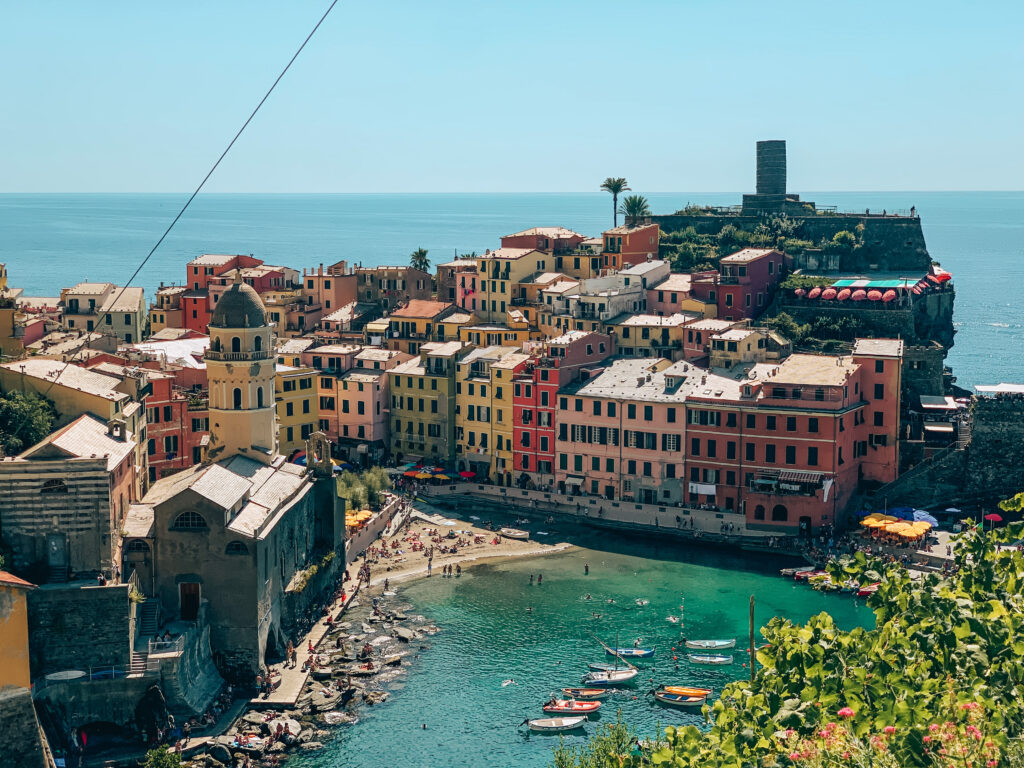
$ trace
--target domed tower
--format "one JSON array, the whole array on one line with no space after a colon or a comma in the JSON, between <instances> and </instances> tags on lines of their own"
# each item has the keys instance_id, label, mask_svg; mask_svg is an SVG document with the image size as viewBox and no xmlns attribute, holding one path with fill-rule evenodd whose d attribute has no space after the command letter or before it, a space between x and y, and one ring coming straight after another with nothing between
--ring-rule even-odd
<instances>
[{"instance_id":1,"label":"domed tower","mask_svg":"<svg viewBox=\"0 0 1024 768\"><path fill-rule=\"evenodd\" d=\"M234 284L222 294L214 310L209 324L210 346L205 357L209 382L210 444L207 458L216 461L238 454L269 464L278 453L277 428L274 397L275 369L271 327L267 319L265 308L257 292L250 286L242 282L236 272Z\"/></svg>"}]
</instances>

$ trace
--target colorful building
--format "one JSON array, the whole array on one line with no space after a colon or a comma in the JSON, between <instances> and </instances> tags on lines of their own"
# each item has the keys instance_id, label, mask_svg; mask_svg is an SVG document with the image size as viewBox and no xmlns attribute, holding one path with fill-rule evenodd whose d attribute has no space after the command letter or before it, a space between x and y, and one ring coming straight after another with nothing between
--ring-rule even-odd
<instances>
[{"instance_id":1,"label":"colorful building","mask_svg":"<svg viewBox=\"0 0 1024 768\"><path fill-rule=\"evenodd\" d=\"M758 317L771 302L777 284L782 279L784 268L784 255L777 250L746 248L721 259L717 298L718 316L728 320Z\"/></svg>"},{"instance_id":2,"label":"colorful building","mask_svg":"<svg viewBox=\"0 0 1024 768\"><path fill-rule=\"evenodd\" d=\"M588 239L585 235L563 227L535 227L505 236L500 237L502 248L521 248L541 251L555 255L575 252L580 244Z\"/></svg>"},{"instance_id":3,"label":"colorful building","mask_svg":"<svg viewBox=\"0 0 1024 768\"><path fill-rule=\"evenodd\" d=\"M682 312L689 314L695 314L703 318L715 318L717 314L717 303L702 300L692 296L692 280L701 278L713 279L719 274L715 271L692 273L672 273L663 280L648 288L647 294L647 311L653 314L666 315Z\"/></svg>"},{"instance_id":4,"label":"colorful building","mask_svg":"<svg viewBox=\"0 0 1024 768\"><path fill-rule=\"evenodd\" d=\"M93 331L129 344L143 339L147 331L147 317L143 288L120 287L110 283L92 283L82 282L73 287L62 290L60 299L63 310L63 324L69 330Z\"/></svg>"},{"instance_id":5,"label":"colorful building","mask_svg":"<svg viewBox=\"0 0 1024 768\"><path fill-rule=\"evenodd\" d=\"M617 271L656 257L659 252L660 230L658 224L643 224L641 225L623 225L606 231L602 234L603 242L603 251L602 258L605 269Z\"/></svg>"},{"instance_id":6,"label":"colorful building","mask_svg":"<svg viewBox=\"0 0 1024 768\"><path fill-rule=\"evenodd\" d=\"M456 453L455 429L456 421L456 367L458 362L471 348L460 341L430 342L421 346L417 357L400 364L390 370L391 423L390 428L391 454L397 461L420 459L448 464L454 461Z\"/></svg>"},{"instance_id":7,"label":"colorful building","mask_svg":"<svg viewBox=\"0 0 1024 768\"><path fill-rule=\"evenodd\" d=\"M686 326L699 318L694 315L678 313L666 316L647 314L624 314L610 320L604 325L608 333L614 336L616 348L620 354L631 357L653 358L662 357L675 361L684 357L683 342Z\"/></svg>"},{"instance_id":8,"label":"colorful building","mask_svg":"<svg viewBox=\"0 0 1024 768\"><path fill-rule=\"evenodd\" d=\"M276 407L279 451L286 457L305 447L306 440L317 430L320 419L319 404L323 398L318 398L314 383L317 378L317 371L310 367L283 365L279 363L275 366L274 396Z\"/></svg>"},{"instance_id":9,"label":"colorful building","mask_svg":"<svg viewBox=\"0 0 1024 768\"><path fill-rule=\"evenodd\" d=\"M153 391L147 398L147 450L150 482L172 474L202 461L203 453L209 441L209 400L205 385L205 371L203 371L203 385L189 387L184 373L186 369L165 366L163 370L151 370L149 376Z\"/></svg>"},{"instance_id":10,"label":"colorful building","mask_svg":"<svg viewBox=\"0 0 1024 768\"><path fill-rule=\"evenodd\" d=\"M7 691L10 687L27 690L31 688L28 633L27 593L31 590L36 589L34 585L7 572L0 570L0 614L0 691Z\"/></svg>"},{"instance_id":11,"label":"colorful building","mask_svg":"<svg viewBox=\"0 0 1024 768\"><path fill-rule=\"evenodd\" d=\"M431 300L433 295L433 281L431 275L423 271L406 266L381 266L377 267L358 267L354 270L357 276L358 296L359 301L378 305L383 313L388 313L400 306L407 304L413 300Z\"/></svg>"},{"instance_id":12,"label":"colorful building","mask_svg":"<svg viewBox=\"0 0 1024 768\"><path fill-rule=\"evenodd\" d=\"M445 341L442 320L456 311L456 305L445 302L415 299L392 312L389 318L389 327L387 335L387 348L415 355L423 343L434 341Z\"/></svg>"},{"instance_id":13,"label":"colorful building","mask_svg":"<svg viewBox=\"0 0 1024 768\"><path fill-rule=\"evenodd\" d=\"M473 313L486 322L505 323L508 310L518 296L518 285L532 274L550 271L553 263L553 257L544 251L533 248L522 248L502 247L477 257L477 287L464 297L463 308Z\"/></svg>"}]
</instances>

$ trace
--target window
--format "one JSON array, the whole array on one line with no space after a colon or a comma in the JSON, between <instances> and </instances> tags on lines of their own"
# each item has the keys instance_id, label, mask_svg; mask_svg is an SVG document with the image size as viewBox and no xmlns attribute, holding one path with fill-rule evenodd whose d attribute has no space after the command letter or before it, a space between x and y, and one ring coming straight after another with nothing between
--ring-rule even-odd
<instances>
[{"instance_id":1,"label":"window","mask_svg":"<svg viewBox=\"0 0 1024 768\"><path fill-rule=\"evenodd\" d=\"M302 412L307 415L310 411L310 403L309 399L304 399L302 402Z\"/></svg>"},{"instance_id":2,"label":"window","mask_svg":"<svg viewBox=\"0 0 1024 768\"><path fill-rule=\"evenodd\" d=\"M294 406L293 402L285 402L286 410L286 416L294 416Z\"/></svg>"},{"instance_id":3,"label":"window","mask_svg":"<svg viewBox=\"0 0 1024 768\"><path fill-rule=\"evenodd\" d=\"M196 512L191 510L187 510L176 517L171 527L171 530L199 530L206 529L207 526L204 518Z\"/></svg>"},{"instance_id":4,"label":"window","mask_svg":"<svg viewBox=\"0 0 1024 768\"><path fill-rule=\"evenodd\" d=\"M257 387L257 408L264 408L264 392L263 387Z\"/></svg>"},{"instance_id":5,"label":"window","mask_svg":"<svg viewBox=\"0 0 1024 768\"><path fill-rule=\"evenodd\" d=\"M610 417L614 417L616 414L616 403L610 401L607 405L607 415Z\"/></svg>"},{"instance_id":6,"label":"window","mask_svg":"<svg viewBox=\"0 0 1024 768\"><path fill-rule=\"evenodd\" d=\"M239 337L235 336L236 337L232 337L231 344L231 349L232 353L240 353L240 347L241 341Z\"/></svg>"},{"instance_id":7,"label":"window","mask_svg":"<svg viewBox=\"0 0 1024 768\"><path fill-rule=\"evenodd\" d=\"M772 511L772 521L788 521L788 511L786 507L780 504L775 506Z\"/></svg>"},{"instance_id":8,"label":"window","mask_svg":"<svg viewBox=\"0 0 1024 768\"><path fill-rule=\"evenodd\" d=\"M233 391L233 408L236 410L240 410L242 406L242 393L240 388L235 388Z\"/></svg>"},{"instance_id":9,"label":"window","mask_svg":"<svg viewBox=\"0 0 1024 768\"><path fill-rule=\"evenodd\" d=\"M759 504L755 507L754 514L754 520L765 520L765 507Z\"/></svg>"},{"instance_id":10,"label":"window","mask_svg":"<svg viewBox=\"0 0 1024 768\"><path fill-rule=\"evenodd\" d=\"M676 477L676 465L670 463L665 466L666 477L671 479Z\"/></svg>"},{"instance_id":11,"label":"window","mask_svg":"<svg viewBox=\"0 0 1024 768\"><path fill-rule=\"evenodd\" d=\"M786 418L786 431L791 432L795 432L797 428L797 422L796 417L791 416Z\"/></svg>"},{"instance_id":12,"label":"window","mask_svg":"<svg viewBox=\"0 0 1024 768\"><path fill-rule=\"evenodd\" d=\"M824 394L824 388L816 388L814 392L814 399L817 401L822 401L825 399Z\"/></svg>"},{"instance_id":13,"label":"window","mask_svg":"<svg viewBox=\"0 0 1024 768\"><path fill-rule=\"evenodd\" d=\"M319 409L332 411L335 410L335 399L332 397L319 397ZM343 412L348 412L348 401L342 401L343 408ZM291 407L291 402L287 404Z\"/></svg>"},{"instance_id":14,"label":"window","mask_svg":"<svg viewBox=\"0 0 1024 768\"><path fill-rule=\"evenodd\" d=\"M649 405L644 405L644 421L653 421L653 407Z\"/></svg>"},{"instance_id":15,"label":"window","mask_svg":"<svg viewBox=\"0 0 1024 768\"><path fill-rule=\"evenodd\" d=\"M880 411L875 411L873 415L874 422L874 426L880 427L884 425L884 413Z\"/></svg>"},{"instance_id":16,"label":"window","mask_svg":"<svg viewBox=\"0 0 1024 768\"><path fill-rule=\"evenodd\" d=\"M746 419L746 429L752 429L756 428L756 414L747 414Z\"/></svg>"},{"instance_id":17,"label":"window","mask_svg":"<svg viewBox=\"0 0 1024 768\"><path fill-rule=\"evenodd\" d=\"M631 403L632 404L627 404L627 419L636 419L636 405Z\"/></svg>"},{"instance_id":18,"label":"window","mask_svg":"<svg viewBox=\"0 0 1024 768\"><path fill-rule=\"evenodd\" d=\"M579 412L583 412L583 402L581 398L576 398L574 405L575 411Z\"/></svg>"},{"instance_id":19,"label":"window","mask_svg":"<svg viewBox=\"0 0 1024 768\"><path fill-rule=\"evenodd\" d=\"M876 383L874 386L874 399L879 400L884 399L884 385L880 383Z\"/></svg>"},{"instance_id":20,"label":"window","mask_svg":"<svg viewBox=\"0 0 1024 768\"><path fill-rule=\"evenodd\" d=\"M163 443L164 451L168 453L176 453L178 449L178 435L168 435L164 437Z\"/></svg>"},{"instance_id":21,"label":"window","mask_svg":"<svg viewBox=\"0 0 1024 768\"><path fill-rule=\"evenodd\" d=\"M819 430L819 423L817 417L810 417L808 420L808 431L811 433L817 433Z\"/></svg>"},{"instance_id":22,"label":"window","mask_svg":"<svg viewBox=\"0 0 1024 768\"><path fill-rule=\"evenodd\" d=\"M745 443L745 453L746 461L755 461L755 450L756 452L755 444L751 443Z\"/></svg>"},{"instance_id":23,"label":"window","mask_svg":"<svg viewBox=\"0 0 1024 768\"><path fill-rule=\"evenodd\" d=\"M732 412L726 414L726 426L735 428L737 425L737 414Z\"/></svg>"},{"instance_id":24,"label":"window","mask_svg":"<svg viewBox=\"0 0 1024 768\"><path fill-rule=\"evenodd\" d=\"M796 446L792 445L787 445L785 448L785 463L788 465L792 465L796 463Z\"/></svg>"},{"instance_id":25,"label":"window","mask_svg":"<svg viewBox=\"0 0 1024 768\"><path fill-rule=\"evenodd\" d=\"M875 373L884 373L884 361L880 359L875 361Z\"/></svg>"},{"instance_id":26,"label":"window","mask_svg":"<svg viewBox=\"0 0 1024 768\"><path fill-rule=\"evenodd\" d=\"M225 555L248 555L248 549L244 542L235 540L228 543L225 549Z\"/></svg>"},{"instance_id":27,"label":"window","mask_svg":"<svg viewBox=\"0 0 1024 768\"><path fill-rule=\"evenodd\" d=\"M155 454L156 450L156 443L155 439L148 439L147 454L151 456Z\"/></svg>"},{"instance_id":28,"label":"window","mask_svg":"<svg viewBox=\"0 0 1024 768\"><path fill-rule=\"evenodd\" d=\"M807 464L810 466L818 466L818 447L808 447Z\"/></svg>"},{"instance_id":29,"label":"window","mask_svg":"<svg viewBox=\"0 0 1024 768\"><path fill-rule=\"evenodd\" d=\"M733 441L726 441L726 459L736 459L736 443Z\"/></svg>"},{"instance_id":30,"label":"window","mask_svg":"<svg viewBox=\"0 0 1024 768\"><path fill-rule=\"evenodd\" d=\"M663 451L670 452L675 452L680 450L680 436L677 434L663 434L662 447Z\"/></svg>"},{"instance_id":31,"label":"window","mask_svg":"<svg viewBox=\"0 0 1024 768\"><path fill-rule=\"evenodd\" d=\"M559 466L561 470L567 470L568 462L568 458L567 454L559 454Z\"/></svg>"},{"instance_id":32,"label":"window","mask_svg":"<svg viewBox=\"0 0 1024 768\"><path fill-rule=\"evenodd\" d=\"M63 480L57 479L51 479L45 481L40 489L40 493L45 494L67 494L68 490L67 486Z\"/></svg>"},{"instance_id":33,"label":"window","mask_svg":"<svg viewBox=\"0 0 1024 768\"><path fill-rule=\"evenodd\" d=\"M776 430L776 426L777 416L767 416L766 421L766 426L767 430L772 431Z\"/></svg>"},{"instance_id":34,"label":"window","mask_svg":"<svg viewBox=\"0 0 1024 768\"><path fill-rule=\"evenodd\" d=\"M715 458L717 455L717 444L715 440L707 440L707 456L710 458Z\"/></svg>"},{"instance_id":35,"label":"window","mask_svg":"<svg viewBox=\"0 0 1024 768\"><path fill-rule=\"evenodd\" d=\"M646 477L652 477L652 462L643 462L643 475Z\"/></svg>"},{"instance_id":36,"label":"window","mask_svg":"<svg viewBox=\"0 0 1024 768\"><path fill-rule=\"evenodd\" d=\"M765 463L775 463L776 457L776 446L773 444L769 444L765 446Z\"/></svg>"},{"instance_id":37,"label":"window","mask_svg":"<svg viewBox=\"0 0 1024 768\"><path fill-rule=\"evenodd\" d=\"M583 469L583 459L582 455L574 455L574 471L581 472Z\"/></svg>"},{"instance_id":38,"label":"window","mask_svg":"<svg viewBox=\"0 0 1024 768\"><path fill-rule=\"evenodd\" d=\"M600 471L600 457L593 457L591 462L592 466L592 471Z\"/></svg>"},{"instance_id":39,"label":"window","mask_svg":"<svg viewBox=\"0 0 1024 768\"><path fill-rule=\"evenodd\" d=\"M601 416L601 402L598 400L594 400L592 405L593 407L593 415Z\"/></svg>"}]
</instances>

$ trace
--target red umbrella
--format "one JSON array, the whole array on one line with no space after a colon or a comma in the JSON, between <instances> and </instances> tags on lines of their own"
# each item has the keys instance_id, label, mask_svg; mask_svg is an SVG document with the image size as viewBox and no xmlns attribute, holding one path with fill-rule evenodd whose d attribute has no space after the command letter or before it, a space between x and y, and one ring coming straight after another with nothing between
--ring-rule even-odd
<instances>
[{"instance_id":1,"label":"red umbrella","mask_svg":"<svg viewBox=\"0 0 1024 768\"><path fill-rule=\"evenodd\" d=\"M872 301L877 301L882 299L882 292L875 289L873 289L867 292L867 298Z\"/></svg>"},{"instance_id":2,"label":"red umbrella","mask_svg":"<svg viewBox=\"0 0 1024 768\"><path fill-rule=\"evenodd\" d=\"M405 475L403 476L414 478L418 473L419 475L419 470L417 469L413 469L407 471L403 473Z\"/></svg>"},{"instance_id":3,"label":"red umbrella","mask_svg":"<svg viewBox=\"0 0 1024 768\"><path fill-rule=\"evenodd\" d=\"M822 293L822 288L815 286L817 287L812 288L806 296L810 299L817 299Z\"/></svg>"},{"instance_id":4,"label":"red umbrella","mask_svg":"<svg viewBox=\"0 0 1024 768\"><path fill-rule=\"evenodd\" d=\"M1003 518L999 514L995 513L991 513L984 516L984 520L994 522L1002 522Z\"/></svg>"},{"instance_id":5,"label":"red umbrella","mask_svg":"<svg viewBox=\"0 0 1024 768\"><path fill-rule=\"evenodd\" d=\"M830 287L825 289L821 294L821 298L825 300L830 300L836 298L837 293L836 289Z\"/></svg>"},{"instance_id":6,"label":"red umbrella","mask_svg":"<svg viewBox=\"0 0 1024 768\"><path fill-rule=\"evenodd\" d=\"M851 300L856 301L861 301L865 299L867 294L865 290L861 289L856 289L851 295Z\"/></svg>"},{"instance_id":7,"label":"red umbrella","mask_svg":"<svg viewBox=\"0 0 1024 768\"><path fill-rule=\"evenodd\" d=\"M475 477L477 473L470 471L463 471L459 472L461 478L467 479Z\"/></svg>"},{"instance_id":8,"label":"red umbrella","mask_svg":"<svg viewBox=\"0 0 1024 768\"><path fill-rule=\"evenodd\" d=\"M803 288L799 288L795 289L794 294L798 297L802 297L806 295L807 291Z\"/></svg>"},{"instance_id":9,"label":"red umbrella","mask_svg":"<svg viewBox=\"0 0 1024 768\"><path fill-rule=\"evenodd\" d=\"M849 298L851 294L851 290L848 288L842 288L838 293L836 297L839 300L845 300Z\"/></svg>"},{"instance_id":10,"label":"red umbrella","mask_svg":"<svg viewBox=\"0 0 1024 768\"><path fill-rule=\"evenodd\" d=\"M885 303L891 302L897 298L897 294L895 290L889 289L882 295L882 301Z\"/></svg>"}]
</instances>

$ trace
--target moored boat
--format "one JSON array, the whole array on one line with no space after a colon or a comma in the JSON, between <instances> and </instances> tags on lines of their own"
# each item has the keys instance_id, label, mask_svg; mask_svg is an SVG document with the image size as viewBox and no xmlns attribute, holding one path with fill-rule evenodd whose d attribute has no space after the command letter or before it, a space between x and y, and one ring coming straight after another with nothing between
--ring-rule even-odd
<instances>
[{"instance_id":1,"label":"moored boat","mask_svg":"<svg viewBox=\"0 0 1024 768\"><path fill-rule=\"evenodd\" d=\"M563 688L562 693L569 697L579 699L603 699L608 697L611 693L608 689L596 688L575 687L577 688Z\"/></svg>"},{"instance_id":2,"label":"moored boat","mask_svg":"<svg viewBox=\"0 0 1024 768\"><path fill-rule=\"evenodd\" d=\"M729 665L733 663L733 657L730 655L716 654L688 654L688 658L691 662L704 665Z\"/></svg>"},{"instance_id":3,"label":"moored boat","mask_svg":"<svg viewBox=\"0 0 1024 768\"><path fill-rule=\"evenodd\" d=\"M655 690L651 692L658 702L671 706L681 708L693 708L702 707L707 701L707 695L693 696L688 696L681 694L670 693L664 690Z\"/></svg>"},{"instance_id":4,"label":"moored boat","mask_svg":"<svg viewBox=\"0 0 1024 768\"><path fill-rule=\"evenodd\" d=\"M802 566L798 567L785 568L780 570L780 574L785 577L795 577L798 573L807 572L815 570L814 566Z\"/></svg>"},{"instance_id":5,"label":"moored boat","mask_svg":"<svg viewBox=\"0 0 1024 768\"><path fill-rule=\"evenodd\" d=\"M814 578L819 578L824 576L828 576L828 572L823 570L807 570L805 571L800 571L794 574L794 579L799 581L802 580L808 580Z\"/></svg>"},{"instance_id":6,"label":"moored boat","mask_svg":"<svg viewBox=\"0 0 1024 768\"><path fill-rule=\"evenodd\" d=\"M726 640L722 639L720 640L685 640L685 646L690 649L705 650L722 650L735 648L737 640L733 639Z\"/></svg>"},{"instance_id":7,"label":"moored boat","mask_svg":"<svg viewBox=\"0 0 1024 768\"><path fill-rule=\"evenodd\" d=\"M661 687L665 692L684 696L709 696L713 693L713 689L709 688L686 686L678 686L666 685Z\"/></svg>"},{"instance_id":8,"label":"moored boat","mask_svg":"<svg viewBox=\"0 0 1024 768\"><path fill-rule=\"evenodd\" d=\"M588 663L588 669L592 671L608 671L620 669L621 665L611 663L599 662Z\"/></svg>"},{"instance_id":9,"label":"moored boat","mask_svg":"<svg viewBox=\"0 0 1024 768\"><path fill-rule=\"evenodd\" d=\"M607 648L606 653L611 656L617 656L620 658L651 658L654 654L656 649L650 648Z\"/></svg>"},{"instance_id":10,"label":"moored boat","mask_svg":"<svg viewBox=\"0 0 1024 768\"><path fill-rule=\"evenodd\" d=\"M574 699L562 699L552 698L543 707L543 712L551 714L566 714L570 715L583 714L589 714L598 710L601 706L601 702L597 701L578 701Z\"/></svg>"},{"instance_id":11,"label":"moored boat","mask_svg":"<svg viewBox=\"0 0 1024 768\"><path fill-rule=\"evenodd\" d=\"M538 732L551 732L549 733L568 731L582 727L587 720L587 716L574 716L568 717L530 719L524 720L523 724L527 724L531 731Z\"/></svg>"},{"instance_id":12,"label":"moored boat","mask_svg":"<svg viewBox=\"0 0 1024 768\"><path fill-rule=\"evenodd\" d=\"M882 582L874 582L876 583L867 584L859 588L856 594L860 597L868 596L877 592Z\"/></svg>"},{"instance_id":13,"label":"moored boat","mask_svg":"<svg viewBox=\"0 0 1024 768\"><path fill-rule=\"evenodd\" d=\"M502 528L498 531L502 536L507 538L524 540L529 538L529 532L520 529L510 528Z\"/></svg>"},{"instance_id":14,"label":"moored boat","mask_svg":"<svg viewBox=\"0 0 1024 768\"><path fill-rule=\"evenodd\" d=\"M581 682L585 686L604 687L627 683L633 680L640 671L634 668L629 669L625 669L602 671L593 671L584 675Z\"/></svg>"}]
</instances>

